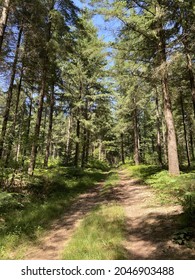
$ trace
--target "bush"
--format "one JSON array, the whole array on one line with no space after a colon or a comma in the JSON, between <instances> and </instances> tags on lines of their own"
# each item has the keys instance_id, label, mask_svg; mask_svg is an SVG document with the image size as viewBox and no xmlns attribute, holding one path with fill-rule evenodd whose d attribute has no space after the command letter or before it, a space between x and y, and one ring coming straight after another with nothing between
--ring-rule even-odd
<instances>
[{"instance_id":1,"label":"bush","mask_svg":"<svg viewBox=\"0 0 195 280\"><path fill-rule=\"evenodd\" d=\"M104 171L109 171L109 169L110 169L108 165L105 161L101 161L97 159L94 159L90 160L90 161L88 165L88 167L95 169L98 169Z\"/></svg>"},{"instance_id":2,"label":"bush","mask_svg":"<svg viewBox=\"0 0 195 280\"><path fill-rule=\"evenodd\" d=\"M183 202L183 208L185 212L188 216L188 217L193 218L195 215L195 192L188 192L184 195Z\"/></svg>"}]
</instances>

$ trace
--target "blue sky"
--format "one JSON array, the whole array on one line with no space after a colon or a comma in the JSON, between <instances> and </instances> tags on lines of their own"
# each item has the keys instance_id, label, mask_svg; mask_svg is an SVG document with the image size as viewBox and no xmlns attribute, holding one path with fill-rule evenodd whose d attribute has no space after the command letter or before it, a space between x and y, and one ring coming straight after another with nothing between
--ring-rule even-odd
<instances>
[{"instance_id":1,"label":"blue sky","mask_svg":"<svg viewBox=\"0 0 195 280\"><path fill-rule=\"evenodd\" d=\"M109 42L114 40L114 32L118 29L119 25L118 21L117 20L113 20L110 22L106 22L103 17L104 16L99 15L95 15L93 18L94 25L97 27L98 31L99 37L104 38L102 39L106 42ZM7 77L0 76L0 85L5 89L8 85ZM76 4L75 5L81 8L85 7L87 5L78 0L74 0L72 1ZM106 50L110 51L111 49L109 48Z\"/></svg>"},{"instance_id":2,"label":"blue sky","mask_svg":"<svg viewBox=\"0 0 195 280\"><path fill-rule=\"evenodd\" d=\"M101 39L107 43L114 41L117 34L114 34L119 28L120 23L119 20L115 19L116 20L105 21L103 16L98 14L93 16L93 22L96 27L98 30L98 34ZM86 7L90 8L89 5L82 3L82 1L78 0L73 0L73 1L77 7L82 8ZM113 64L113 60L112 56L108 55L107 58L108 65L107 63L108 68L112 66ZM108 47L104 49L109 53L113 53L111 52L113 51L111 47Z\"/></svg>"},{"instance_id":3,"label":"blue sky","mask_svg":"<svg viewBox=\"0 0 195 280\"><path fill-rule=\"evenodd\" d=\"M106 22L103 17L104 16L99 15L95 15L93 18L94 25L97 27L99 36L104 38L104 41L108 42L114 40L114 32L116 32L119 26L119 22L117 20L113 20L109 22ZM81 8L85 7L87 5L80 2L82 1L78 0L74 0L72 1L76 4L75 5Z\"/></svg>"}]
</instances>

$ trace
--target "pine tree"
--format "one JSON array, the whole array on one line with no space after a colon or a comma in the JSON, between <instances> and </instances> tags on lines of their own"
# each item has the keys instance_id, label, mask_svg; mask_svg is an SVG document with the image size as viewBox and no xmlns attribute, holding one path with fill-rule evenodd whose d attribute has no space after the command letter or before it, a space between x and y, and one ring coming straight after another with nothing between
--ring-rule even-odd
<instances>
[{"instance_id":1,"label":"pine tree","mask_svg":"<svg viewBox=\"0 0 195 280\"><path fill-rule=\"evenodd\" d=\"M3 41L6 27L9 13L9 11L11 0L6 0L2 1L2 4L0 3L2 6L1 10L0 23L0 56L1 54Z\"/></svg>"}]
</instances>

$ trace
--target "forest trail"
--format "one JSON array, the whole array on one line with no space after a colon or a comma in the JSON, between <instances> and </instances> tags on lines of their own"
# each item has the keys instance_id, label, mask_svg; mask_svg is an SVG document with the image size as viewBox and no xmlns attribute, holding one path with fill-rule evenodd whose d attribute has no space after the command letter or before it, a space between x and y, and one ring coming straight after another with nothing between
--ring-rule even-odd
<instances>
[{"instance_id":1,"label":"forest trail","mask_svg":"<svg viewBox=\"0 0 195 280\"><path fill-rule=\"evenodd\" d=\"M87 193L81 194L62 217L54 223L48 233L39 240L38 245L33 247L29 248L28 252L25 257L25 259L34 260L59 260L66 244L70 240L72 235L75 231L84 217L88 213L97 205L102 201L102 197L100 197L99 193L102 188L102 183L98 183L94 188L90 189Z\"/></svg>"},{"instance_id":2,"label":"forest trail","mask_svg":"<svg viewBox=\"0 0 195 280\"><path fill-rule=\"evenodd\" d=\"M190 249L176 244L172 242L173 234L178 231L177 222L177 216L183 212L180 205L173 206L161 205L158 203L154 193L150 187L145 185L142 185L140 181L129 177L123 170L120 174L121 181L119 186L115 190L115 194L119 202L124 206L126 217L126 239L124 246L127 252L128 259L136 260L159 259L195 259L195 250Z\"/></svg>"},{"instance_id":3,"label":"forest trail","mask_svg":"<svg viewBox=\"0 0 195 280\"><path fill-rule=\"evenodd\" d=\"M127 254L127 259L183 259L195 259L195 251L184 246L180 246L172 242L173 233L177 231L177 216L181 214L182 210L180 206L163 206L157 203L155 196L152 190L149 186L143 185L137 180L129 177L124 171L119 171L120 181L116 187L110 189L110 191L104 198L100 194L103 183L99 183L87 193L80 195L77 200L64 215L61 219L55 222L48 234L41 239L38 245L29 249L24 259L39 260L43 259L48 260L55 260L60 259L61 253L85 215L91 211L95 206L103 203L116 202L124 208L126 219L126 239L123 245Z\"/></svg>"}]
</instances>

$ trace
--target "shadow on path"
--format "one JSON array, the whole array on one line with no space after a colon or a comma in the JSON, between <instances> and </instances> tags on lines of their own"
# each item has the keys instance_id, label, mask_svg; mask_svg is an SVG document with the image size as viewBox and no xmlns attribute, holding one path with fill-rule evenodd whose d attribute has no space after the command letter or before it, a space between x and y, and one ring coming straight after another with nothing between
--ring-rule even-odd
<instances>
[{"instance_id":1,"label":"shadow on path","mask_svg":"<svg viewBox=\"0 0 195 280\"><path fill-rule=\"evenodd\" d=\"M112 191L109 198L116 200L120 204L124 205L126 216L126 227L125 231L126 235L126 240L124 244L124 247L127 253L128 259L144 259L142 260L151 259L177 259L181 260L190 259L195 259L195 250L173 243L172 239L174 233L178 231L179 227L179 217L181 216L182 210L179 205L169 206L156 205L155 197L154 193L150 187L143 185L141 185L139 181L126 177L122 171L120 174L121 180L120 185Z\"/></svg>"},{"instance_id":2,"label":"shadow on path","mask_svg":"<svg viewBox=\"0 0 195 280\"><path fill-rule=\"evenodd\" d=\"M98 183L98 184L85 194L80 195L63 216L53 224L51 228L44 237L40 240L38 245L30 248L24 259L37 260L42 260L40 259L49 260L56 260L60 259L61 252L66 244L70 239L75 230L79 225L84 216L91 211L94 207L98 205L102 202L103 198L99 194L102 187L102 183Z\"/></svg>"}]
</instances>

